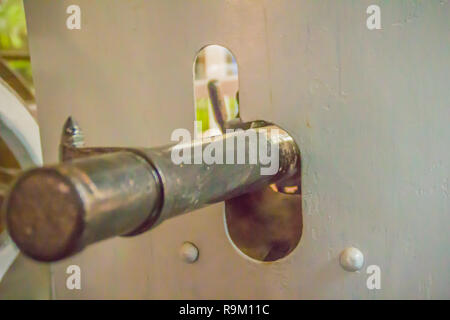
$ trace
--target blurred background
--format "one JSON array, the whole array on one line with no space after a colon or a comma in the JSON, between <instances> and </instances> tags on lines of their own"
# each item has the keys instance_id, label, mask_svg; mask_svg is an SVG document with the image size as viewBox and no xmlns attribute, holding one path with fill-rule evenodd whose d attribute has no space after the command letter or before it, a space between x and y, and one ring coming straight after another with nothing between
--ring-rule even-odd
<instances>
[{"instance_id":1,"label":"blurred background","mask_svg":"<svg viewBox=\"0 0 450 320\"><path fill-rule=\"evenodd\" d=\"M202 132L206 135L215 135L220 134L221 125L217 115L222 114L225 122L239 117L238 100L239 81L238 76L238 67L237 62L233 54L226 48L219 45L210 45L201 49L197 54L194 65L194 93L195 99L196 121L202 122L202 128L198 127L197 133Z\"/></svg>"},{"instance_id":2,"label":"blurred background","mask_svg":"<svg viewBox=\"0 0 450 320\"><path fill-rule=\"evenodd\" d=\"M0 0L0 206L8 186L20 169L41 164L42 160L41 155L39 129L36 120L37 111L34 96L34 89L27 38L27 30L23 4L22 0ZM21 255L9 237L4 227L0 221L0 300L9 299L47 299L51 297L50 282L50 269L48 265L38 264Z\"/></svg>"},{"instance_id":3,"label":"blurred background","mask_svg":"<svg viewBox=\"0 0 450 320\"><path fill-rule=\"evenodd\" d=\"M34 117L36 113L36 109L34 101L34 92L29 53L28 49L26 23L22 0L0 0L0 75L3 85L19 97L22 101L24 105ZM10 178L9 173L14 169L19 169L20 165L18 160L4 138L4 134L5 128L1 127L3 129L0 133L0 188L4 189ZM0 223L0 225L0 232L4 229Z\"/></svg>"},{"instance_id":4,"label":"blurred background","mask_svg":"<svg viewBox=\"0 0 450 320\"><path fill-rule=\"evenodd\" d=\"M0 0L0 55L6 65L14 71L32 92L34 93L29 53L28 48L26 22L22 0Z\"/></svg>"}]
</instances>

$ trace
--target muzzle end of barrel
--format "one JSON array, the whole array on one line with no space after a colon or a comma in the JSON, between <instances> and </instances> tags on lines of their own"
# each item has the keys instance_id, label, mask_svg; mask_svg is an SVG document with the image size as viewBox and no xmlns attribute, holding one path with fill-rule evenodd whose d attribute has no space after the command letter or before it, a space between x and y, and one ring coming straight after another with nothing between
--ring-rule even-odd
<instances>
[{"instance_id":1,"label":"muzzle end of barrel","mask_svg":"<svg viewBox=\"0 0 450 320\"><path fill-rule=\"evenodd\" d=\"M8 232L13 240L22 252L36 260L46 262L60 260L78 251L78 242L83 230L83 220L84 212L83 203L73 183L66 177L53 168L37 168L27 172L18 178L11 189L3 208Z\"/></svg>"}]
</instances>

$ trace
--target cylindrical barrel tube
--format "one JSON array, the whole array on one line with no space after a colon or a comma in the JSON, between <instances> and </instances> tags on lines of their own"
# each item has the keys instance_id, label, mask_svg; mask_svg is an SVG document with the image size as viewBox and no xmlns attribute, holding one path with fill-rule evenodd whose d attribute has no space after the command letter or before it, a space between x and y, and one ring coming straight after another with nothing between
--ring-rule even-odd
<instances>
[{"instance_id":1,"label":"cylindrical barrel tube","mask_svg":"<svg viewBox=\"0 0 450 320\"><path fill-rule=\"evenodd\" d=\"M156 212L160 198L160 187L152 167L145 159L130 152L119 152L86 158L51 167L37 168L26 172L16 181L8 195L5 205L7 227L11 237L20 249L32 258L43 261L52 261L60 259L79 251L87 245L113 236L127 234L146 222Z\"/></svg>"},{"instance_id":2,"label":"cylindrical barrel tube","mask_svg":"<svg viewBox=\"0 0 450 320\"><path fill-rule=\"evenodd\" d=\"M298 148L290 135L274 125L234 132L215 137L158 148L146 149L126 149L100 155L102 148L81 151L84 155L92 151L95 155L53 166L33 169L22 174L14 184L9 193L4 207L8 229L12 238L23 252L37 260L52 261L60 259L79 251L88 244L119 235L133 235L143 232L169 218L258 189L272 183L286 180L298 174L300 159Z\"/></svg>"},{"instance_id":3,"label":"cylindrical barrel tube","mask_svg":"<svg viewBox=\"0 0 450 320\"><path fill-rule=\"evenodd\" d=\"M162 180L164 192L164 201L159 221L218 202L230 199L263 187L275 182L287 180L299 174L300 162L300 156L299 151L292 137L282 129L272 125L248 130L240 130L194 142L144 150L147 157L151 159Z\"/></svg>"}]
</instances>

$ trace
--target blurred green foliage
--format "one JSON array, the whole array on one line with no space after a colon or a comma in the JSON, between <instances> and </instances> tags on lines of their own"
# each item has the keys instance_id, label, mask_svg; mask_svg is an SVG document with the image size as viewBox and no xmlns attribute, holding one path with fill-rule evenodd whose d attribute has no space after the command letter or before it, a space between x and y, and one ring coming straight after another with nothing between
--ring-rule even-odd
<instances>
[{"instance_id":1,"label":"blurred green foliage","mask_svg":"<svg viewBox=\"0 0 450 320\"><path fill-rule=\"evenodd\" d=\"M202 122L202 133L210 128L209 119L209 111L210 99L205 98L201 98L196 100L196 121L198 121Z\"/></svg>"},{"instance_id":2,"label":"blurred green foliage","mask_svg":"<svg viewBox=\"0 0 450 320\"><path fill-rule=\"evenodd\" d=\"M27 32L25 14L22 0L0 0L0 51L5 52L10 52L14 51L19 53L18 56L28 54ZM30 86L32 82L31 65L29 59L23 58L18 58L14 59L8 59L8 65L15 71L22 75L25 80L26 80Z\"/></svg>"},{"instance_id":3,"label":"blurred green foliage","mask_svg":"<svg viewBox=\"0 0 450 320\"><path fill-rule=\"evenodd\" d=\"M212 117L210 118L209 112L209 108L211 108L211 100L208 98L200 98L196 100L196 106L195 104L196 112L196 121L202 122L202 126L201 130L204 132L211 128L210 122L216 120ZM228 119L233 119L237 116L238 112L238 104L236 98L226 97L225 101L227 109L230 114Z\"/></svg>"},{"instance_id":4,"label":"blurred green foliage","mask_svg":"<svg viewBox=\"0 0 450 320\"><path fill-rule=\"evenodd\" d=\"M22 0L2 0L0 3L0 50L9 49L27 49L27 36L25 15Z\"/></svg>"},{"instance_id":5,"label":"blurred green foliage","mask_svg":"<svg viewBox=\"0 0 450 320\"><path fill-rule=\"evenodd\" d=\"M26 83L33 91L33 82L31 66L30 60L21 60L17 59L19 60L12 60L8 61L8 64L11 69L17 72L23 77L26 82Z\"/></svg>"}]
</instances>

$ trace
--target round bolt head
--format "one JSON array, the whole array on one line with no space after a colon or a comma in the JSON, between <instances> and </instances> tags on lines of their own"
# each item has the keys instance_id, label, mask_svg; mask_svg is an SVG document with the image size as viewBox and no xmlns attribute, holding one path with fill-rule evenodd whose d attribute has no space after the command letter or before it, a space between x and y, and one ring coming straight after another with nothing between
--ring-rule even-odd
<instances>
[{"instance_id":1,"label":"round bolt head","mask_svg":"<svg viewBox=\"0 0 450 320\"><path fill-rule=\"evenodd\" d=\"M193 263L198 260L199 252L198 248L192 243L190 242L184 242L179 251L180 255L184 262L189 263Z\"/></svg>"},{"instance_id":2,"label":"round bolt head","mask_svg":"<svg viewBox=\"0 0 450 320\"><path fill-rule=\"evenodd\" d=\"M350 247L343 250L340 255L340 264L343 268L344 270L348 271L353 272L357 271L361 269L364 263L364 256L362 252L358 249L353 247Z\"/></svg>"}]
</instances>

